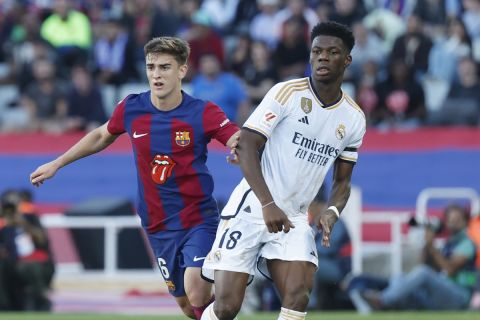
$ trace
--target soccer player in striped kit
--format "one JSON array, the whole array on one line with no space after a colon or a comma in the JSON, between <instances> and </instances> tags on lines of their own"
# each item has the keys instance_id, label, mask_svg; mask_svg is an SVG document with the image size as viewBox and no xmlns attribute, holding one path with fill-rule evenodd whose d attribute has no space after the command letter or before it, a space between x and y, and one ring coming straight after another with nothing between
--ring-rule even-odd
<instances>
[{"instance_id":1,"label":"soccer player in striped kit","mask_svg":"<svg viewBox=\"0 0 480 320\"><path fill-rule=\"evenodd\" d=\"M181 83L187 72L187 62L190 50L187 42L175 37L152 38L145 46L146 72L150 87L150 91L126 96L117 106L108 122L89 133L66 152L54 160L37 168L30 176L31 183L38 186L51 177L62 167L79 159L98 152L110 145L120 134L127 133L131 139L137 172L138 184L137 211L168 288L185 315L193 319L200 319L203 309L212 301L211 284L201 279L200 268L214 240L219 218L217 206L213 196L213 180L206 166L207 144L213 138L230 147L236 141L239 130L216 104L194 98L183 92Z\"/></svg>"}]
</instances>

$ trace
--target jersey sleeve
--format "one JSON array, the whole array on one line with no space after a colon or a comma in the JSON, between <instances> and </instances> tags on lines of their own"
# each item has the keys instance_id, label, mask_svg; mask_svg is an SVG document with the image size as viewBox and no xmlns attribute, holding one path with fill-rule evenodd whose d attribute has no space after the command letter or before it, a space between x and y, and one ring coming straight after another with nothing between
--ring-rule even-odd
<instances>
[{"instance_id":1,"label":"jersey sleeve","mask_svg":"<svg viewBox=\"0 0 480 320\"><path fill-rule=\"evenodd\" d=\"M113 135L118 135L123 133L126 131L125 126L124 118L125 106L128 96L118 103L112 114L111 119L110 117L107 127L108 132Z\"/></svg>"},{"instance_id":2,"label":"jersey sleeve","mask_svg":"<svg viewBox=\"0 0 480 320\"><path fill-rule=\"evenodd\" d=\"M275 128L284 116L285 111L285 107L280 104L275 98L279 90L280 86L278 84L271 88L265 96L261 102L246 121L243 127L256 132L268 139L272 133Z\"/></svg>"},{"instance_id":3,"label":"jersey sleeve","mask_svg":"<svg viewBox=\"0 0 480 320\"><path fill-rule=\"evenodd\" d=\"M362 143L366 130L366 123L364 122L363 121L362 125L359 125L349 144L345 148L339 156L339 160L356 164L358 157L358 150Z\"/></svg>"},{"instance_id":4,"label":"jersey sleeve","mask_svg":"<svg viewBox=\"0 0 480 320\"><path fill-rule=\"evenodd\" d=\"M214 138L223 144L226 145L231 136L236 133L239 129L234 123L229 120L223 110L218 106L208 101L203 114L203 123L206 134L211 137Z\"/></svg>"}]
</instances>

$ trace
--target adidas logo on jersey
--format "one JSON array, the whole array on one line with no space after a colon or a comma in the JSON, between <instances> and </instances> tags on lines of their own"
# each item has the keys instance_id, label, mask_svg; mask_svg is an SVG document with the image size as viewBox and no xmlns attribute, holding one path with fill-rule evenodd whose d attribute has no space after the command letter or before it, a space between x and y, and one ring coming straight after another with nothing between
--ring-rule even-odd
<instances>
[{"instance_id":1,"label":"adidas logo on jersey","mask_svg":"<svg viewBox=\"0 0 480 320\"><path fill-rule=\"evenodd\" d=\"M306 116L305 116L301 118L297 121L300 122L305 123L305 124L309 125L308 117Z\"/></svg>"}]
</instances>

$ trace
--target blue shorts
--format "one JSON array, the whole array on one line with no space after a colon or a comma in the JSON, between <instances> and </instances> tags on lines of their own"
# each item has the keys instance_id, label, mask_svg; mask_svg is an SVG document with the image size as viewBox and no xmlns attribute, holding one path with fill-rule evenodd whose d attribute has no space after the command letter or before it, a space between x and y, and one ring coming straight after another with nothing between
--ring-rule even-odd
<instances>
[{"instance_id":1,"label":"blue shorts","mask_svg":"<svg viewBox=\"0 0 480 320\"><path fill-rule=\"evenodd\" d=\"M147 235L152 249L163 277L170 293L176 297L186 296L184 285L184 275L186 267L202 267L204 261L206 256L209 252L215 239L218 223L216 222L207 222L194 227L190 229L174 231L161 231Z\"/></svg>"}]
</instances>

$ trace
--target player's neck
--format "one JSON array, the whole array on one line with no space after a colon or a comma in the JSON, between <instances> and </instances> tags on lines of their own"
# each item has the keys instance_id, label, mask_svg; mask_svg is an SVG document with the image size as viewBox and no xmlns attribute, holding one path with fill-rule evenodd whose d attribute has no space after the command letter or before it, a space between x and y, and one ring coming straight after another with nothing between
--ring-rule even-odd
<instances>
[{"instance_id":1,"label":"player's neck","mask_svg":"<svg viewBox=\"0 0 480 320\"><path fill-rule=\"evenodd\" d=\"M341 94L341 78L340 81L331 82L329 83L325 83L313 80L312 85L314 88L315 92L320 100L327 105L336 102L339 98Z\"/></svg>"},{"instance_id":2,"label":"player's neck","mask_svg":"<svg viewBox=\"0 0 480 320\"><path fill-rule=\"evenodd\" d=\"M181 104L183 97L181 90L176 90L169 95L165 97L160 98L155 96L152 93L151 97L151 101L154 107L159 110L164 111L168 111L172 110L176 108Z\"/></svg>"}]
</instances>

